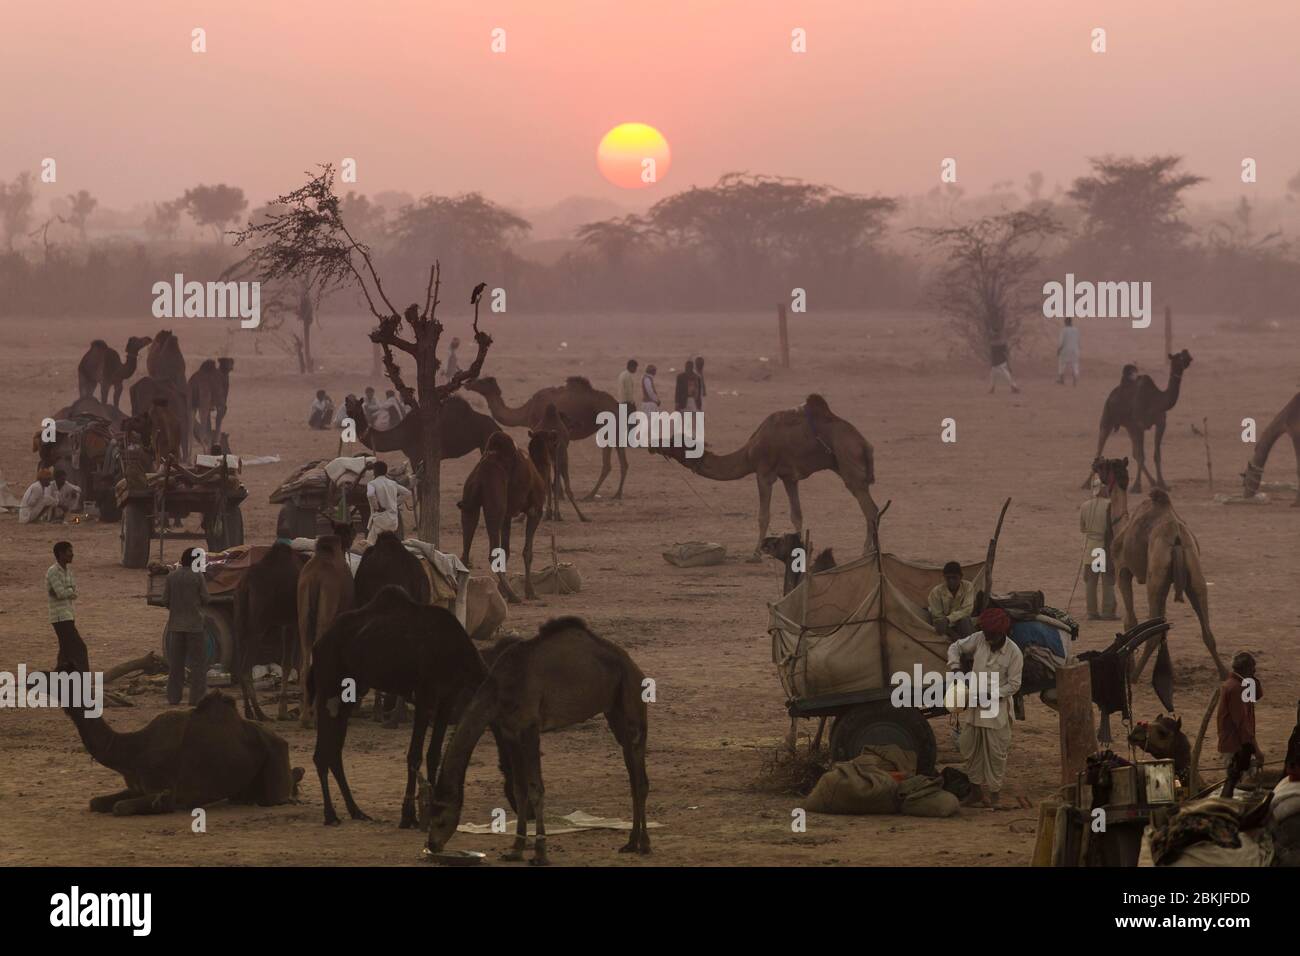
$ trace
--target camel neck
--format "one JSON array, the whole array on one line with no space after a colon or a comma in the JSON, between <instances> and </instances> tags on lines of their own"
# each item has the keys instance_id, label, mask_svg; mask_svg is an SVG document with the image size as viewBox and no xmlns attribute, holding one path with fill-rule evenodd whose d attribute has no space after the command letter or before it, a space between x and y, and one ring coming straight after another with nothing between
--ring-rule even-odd
<instances>
[{"instance_id":1,"label":"camel neck","mask_svg":"<svg viewBox=\"0 0 1300 956\"><path fill-rule=\"evenodd\" d=\"M465 776L471 756L485 730L495 714L496 694L490 684L484 684L474 696L465 710L447 747L434 789L434 800L454 805L459 809L463 802Z\"/></svg>"},{"instance_id":2,"label":"camel neck","mask_svg":"<svg viewBox=\"0 0 1300 956\"><path fill-rule=\"evenodd\" d=\"M714 480L727 481L740 479L754 473L754 468L750 460L747 448L743 447L733 452L722 456L705 451L697 463L691 464L687 460L687 467L704 477Z\"/></svg>"},{"instance_id":3,"label":"camel neck","mask_svg":"<svg viewBox=\"0 0 1300 956\"><path fill-rule=\"evenodd\" d=\"M493 418L500 424L513 427L527 426L532 424L528 416L528 405L512 408L506 404L501 393L497 391L485 396Z\"/></svg>"},{"instance_id":4,"label":"camel neck","mask_svg":"<svg viewBox=\"0 0 1300 956\"><path fill-rule=\"evenodd\" d=\"M1165 391L1166 407L1171 408L1175 405L1178 399L1181 386L1181 380L1183 373L1183 369L1171 369L1170 377L1166 391Z\"/></svg>"},{"instance_id":5,"label":"camel neck","mask_svg":"<svg viewBox=\"0 0 1300 956\"><path fill-rule=\"evenodd\" d=\"M1252 459L1252 464L1262 472L1273 446L1281 435L1286 431L1287 419L1291 406L1289 405L1281 410L1258 437L1257 446ZM1295 404L1295 400L1290 404Z\"/></svg>"},{"instance_id":6,"label":"camel neck","mask_svg":"<svg viewBox=\"0 0 1300 956\"><path fill-rule=\"evenodd\" d=\"M94 760L106 767L119 772L123 771L122 762L126 755L121 745L125 736L114 731L103 717L93 718L87 717L83 709L70 707L64 709L73 722L87 751Z\"/></svg>"}]
</instances>

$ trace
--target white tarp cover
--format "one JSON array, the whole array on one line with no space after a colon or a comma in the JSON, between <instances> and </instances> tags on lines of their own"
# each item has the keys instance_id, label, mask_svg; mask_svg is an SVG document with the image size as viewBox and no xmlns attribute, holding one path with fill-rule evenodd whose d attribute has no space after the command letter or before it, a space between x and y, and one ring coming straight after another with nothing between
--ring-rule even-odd
<instances>
[{"instance_id":1,"label":"white tarp cover","mask_svg":"<svg viewBox=\"0 0 1300 956\"><path fill-rule=\"evenodd\" d=\"M947 639L934 633L923 614L929 591L942 581L942 565L908 561L888 553L881 556L871 554L824 572L806 575L798 586L780 600L769 605L773 660L788 698L797 699L866 691L889 691L891 675L902 670L910 673L918 662L924 671L946 671ZM977 592L985 587L984 563L963 564L964 578L973 582Z\"/></svg>"}]
</instances>

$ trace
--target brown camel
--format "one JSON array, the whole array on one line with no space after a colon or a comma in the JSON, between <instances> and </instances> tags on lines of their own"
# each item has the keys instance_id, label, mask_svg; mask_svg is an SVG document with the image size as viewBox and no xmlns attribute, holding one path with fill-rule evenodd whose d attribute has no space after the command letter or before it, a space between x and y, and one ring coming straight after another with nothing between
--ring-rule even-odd
<instances>
[{"instance_id":1,"label":"brown camel","mask_svg":"<svg viewBox=\"0 0 1300 956\"><path fill-rule=\"evenodd\" d=\"M565 385L540 389L522 406L511 408L505 402L496 379L491 377L481 378L466 383L465 387L484 396L494 419L501 424L512 427L549 428L545 423L548 406L554 405L558 414L567 425L568 440L583 440L596 434L599 429L598 415L604 412L617 416L619 404L609 393L594 389L585 377L575 376L567 378ZM621 499L627 471L626 453L624 448L603 447L602 452L602 471L593 489L583 500L593 500L611 470L611 452L617 450L620 469L619 485L613 499ZM567 483L568 441L563 441L558 462Z\"/></svg>"},{"instance_id":2,"label":"brown camel","mask_svg":"<svg viewBox=\"0 0 1300 956\"><path fill-rule=\"evenodd\" d=\"M499 426L488 416L474 410L462 397L453 395L445 400L439 417L440 441L440 459L445 460L461 457L473 451L481 451L491 435L500 431ZM395 427L388 429L373 429L366 418L363 401L353 395L345 398L346 414L357 424L357 437L364 446L375 452L401 451L415 469L422 462L420 431L421 426L420 409L415 409Z\"/></svg>"},{"instance_id":3,"label":"brown camel","mask_svg":"<svg viewBox=\"0 0 1300 956\"><path fill-rule=\"evenodd\" d=\"M343 539L336 526L335 533L317 537L314 555L306 562L298 576L297 589L298 628L300 646L298 671L303 704L301 708L300 719L302 727L311 727L314 718L306 691L306 674L310 664L313 646L331 625L338 615L352 609L355 601L354 581L343 554Z\"/></svg>"},{"instance_id":4,"label":"brown camel","mask_svg":"<svg viewBox=\"0 0 1300 956\"><path fill-rule=\"evenodd\" d=\"M432 589L421 560L407 550L395 532L382 532L362 556L355 578L355 605L359 607L369 603L386 585L397 585L420 604L429 604L432 596ZM387 728L394 730L405 717L405 703L401 696L391 697L386 706L377 691L373 716L375 722L384 722Z\"/></svg>"},{"instance_id":5,"label":"brown camel","mask_svg":"<svg viewBox=\"0 0 1300 956\"><path fill-rule=\"evenodd\" d=\"M1140 492L1143 473L1158 488L1168 488L1163 479L1161 454L1167 414L1175 405L1179 396L1183 374L1192 362L1192 355L1185 349L1174 355L1169 355L1170 372L1167 390L1161 391L1149 375L1136 375L1136 365L1125 366L1120 384L1111 391L1104 406L1099 427L1098 444L1095 459L1101 459L1106 442L1110 435L1122 428L1129 434L1137 469L1133 492ZM1156 473L1153 477L1145 463L1145 431L1155 427L1153 453ZM1082 486L1087 488L1091 479L1091 473Z\"/></svg>"},{"instance_id":6,"label":"brown camel","mask_svg":"<svg viewBox=\"0 0 1300 956\"><path fill-rule=\"evenodd\" d=\"M239 717L233 700L213 689L193 709L165 711L138 731L116 732L102 716L90 717L84 707L65 706L91 758L123 776L126 789L90 799L90 810L119 816L163 813L202 806L222 800L268 806L293 802L303 769L290 767L288 743L281 737ZM61 659L57 669L62 673L90 673L85 643L69 649L67 659Z\"/></svg>"},{"instance_id":7,"label":"brown camel","mask_svg":"<svg viewBox=\"0 0 1300 956\"><path fill-rule=\"evenodd\" d=\"M602 713L623 751L633 802L632 830L622 852L650 853L645 806L649 785L645 762L648 722L647 707L642 695L643 674L624 649L590 631L583 620L572 616L547 621L534 639L512 644L502 652L464 712L448 746L435 786L427 844L429 852L440 852L457 828L463 804L466 769L476 744L489 724L496 734L507 783L512 784L518 820L514 846L502 859L521 860L526 847L527 819L537 821L533 864L547 864L543 781L541 773L540 734L570 726Z\"/></svg>"},{"instance_id":8,"label":"brown camel","mask_svg":"<svg viewBox=\"0 0 1300 956\"><path fill-rule=\"evenodd\" d=\"M874 549L879 511L869 491L874 479L873 447L853 425L833 414L823 396L811 393L802 407L775 412L765 418L742 448L729 454L717 455L706 450L698 459L687 458L683 448L658 449L693 472L711 480L730 481L756 475L759 497L759 535L751 560L759 562L770 522L771 490L776 481L781 479L790 503L791 517L796 533L802 531L802 515L797 483L817 471L834 470L857 501L868 525L864 554Z\"/></svg>"},{"instance_id":9,"label":"brown camel","mask_svg":"<svg viewBox=\"0 0 1300 956\"><path fill-rule=\"evenodd\" d=\"M1290 401L1274 418L1258 438L1255 453L1242 475L1245 497L1252 497L1258 492L1267 460L1272 447L1284 433L1290 437L1295 451L1297 474L1297 495L1291 506L1300 507L1300 393L1297 393Z\"/></svg>"},{"instance_id":10,"label":"brown camel","mask_svg":"<svg viewBox=\"0 0 1300 956\"><path fill-rule=\"evenodd\" d=\"M150 377L173 383L178 388L183 389L187 388L186 363L180 348L178 338L169 330L160 330L152 339L146 357L146 369Z\"/></svg>"},{"instance_id":11,"label":"brown camel","mask_svg":"<svg viewBox=\"0 0 1300 956\"><path fill-rule=\"evenodd\" d=\"M1181 718L1162 714L1150 722L1138 722L1128 736L1129 743L1158 759L1173 759L1175 773L1185 786L1192 786L1192 792L1196 792L1201 787L1192 785L1190 778L1192 759L1192 746L1186 735L1181 729Z\"/></svg>"},{"instance_id":12,"label":"brown camel","mask_svg":"<svg viewBox=\"0 0 1300 956\"><path fill-rule=\"evenodd\" d=\"M466 479L462 499L457 504L462 513L463 548L462 561L469 567L469 556L481 509L489 540L489 565L496 575L502 595L511 603L521 603L507 582L503 561L497 564L498 548L507 561L510 550L511 519L522 512L526 519L523 553L525 568L525 596L529 599L537 598L530 578L534 536L547 498L545 482L527 455L520 451L508 435L501 431L491 436L482 457Z\"/></svg>"},{"instance_id":13,"label":"brown camel","mask_svg":"<svg viewBox=\"0 0 1300 956\"><path fill-rule=\"evenodd\" d=\"M559 503L559 495L566 495L575 512L581 521L586 522L590 520L584 516L575 500L566 474L561 474L560 462L567 444L567 430L558 415L554 413L554 406L550 406L548 412L552 413L557 428L546 428L529 432L528 456L541 476L546 487L546 500L544 516L547 520L562 521ZM567 458L563 458L565 462L564 469L567 473Z\"/></svg>"},{"instance_id":14,"label":"brown camel","mask_svg":"<svg viewBox=\"0 0 1300 956\"><path fill-rule=\"evenodd\" d=\"M253 665L260 660L274 659L273 655L278 649L281 669L281 688L277 720L288 720L287 694L290 672L294 666L298 641L298 578L305 560L287 544L277 541L259 560L248 568L235 591L235 667L242 694L245 718L267 719L258 702L251 675ZM267 638L279 631L279 641L268 645Z\"/></svg>"},{"instance_id":15,"label":"brown camel","mask_svg":"<svg viewBox=\"0 0 1300 956\"><path fill-rule=\"evenodd\" d=\"M1209 625L1208 590L1196 537L1174 509L1166 490L1153 489L1131 514L1127 505L1128 472L1126 459L1098 459L1094 464L1095 471L1110 490L1109 505L1110 530L1105 550L1114 570L1125 609L1124 629L1128 632L1138 625L1133 589L1133 579L1147 587L1148 618L1164 618L1167 593L1173 588L1176 602L1183 602L1185 594L1200 623L1202 639L1214 660L1221 679L1226 678L1227 671L1217 652L1216 642ZM1152 653L1165 639L1147 643L1135 672L1135 678L1141 674Z\"/></svg>"},{"instance_id":16,"label":"brown camel","mask_svg":"<svg viewBox=\"0 0 1300 956\"><path fill-rule=\"evenodd\" d=\"M101 403L107 404L109 389L113 392L112 408L119 408L121 395L124 385L136 372L138 361L138 353L153 340L149 337L132 336L128 340L125 351L127 357L124 363L118 352L101 340L94 340L78 365L79 397L84 398L92 397L96 388L99 389Z\"/></svg>"},{"instance_id":17,"label":"brown camel","mask_svg":"<svg viewBox=\"0 0 1300 956\"><path fill-rule=\"evenodd\" d=\"M222 357L217 360L207 359L189 379L188 388L191 407L198 419L192 424L194 436L205 449L219 438L223 421L226 414L229 389L229 376L234 364L233 358ZM215 423L211 420L215 412Z\"/></svg>"},{"instance_id":18,"label":"brown camel","mask_svg":"<svg viewBox=\"0 0 1300 956\"><path fill-rule=\"evenodd\" d=\"M153 424L169 436L174 436L167 447L173 448L183 457L188 457L191 425L187 387L178 387L166 380L145 376L130 386L131 414L138 417L147 415L158 420ZM159 462L163 459L155 448Z\"/></svg>"}]
</instances>

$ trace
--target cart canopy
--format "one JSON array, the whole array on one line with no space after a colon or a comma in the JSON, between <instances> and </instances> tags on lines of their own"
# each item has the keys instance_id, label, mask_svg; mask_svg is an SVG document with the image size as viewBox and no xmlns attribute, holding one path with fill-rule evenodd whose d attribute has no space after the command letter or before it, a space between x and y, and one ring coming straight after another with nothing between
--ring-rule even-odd
<instances>
[{"instance_id":1,"label":"cart canopy","mask_svg":"<svg viewBox=\"0 0 1300 956\"><path fill-rule=\"evenodd\" d=\"M873 554L820 573L806 575L799 585L777 602L769 604L773 659L788 699L795 700L865 692L886 695L891 688L891 675L902 670L910 673L918 662L924 671L945 670L948 640L934 632L924 616L929 591L943 580L942 564L906 560L889 553ZM984 562L962 564L964 579L972 581L977 592L985 588Z\"/></svg>"}]
</instances>

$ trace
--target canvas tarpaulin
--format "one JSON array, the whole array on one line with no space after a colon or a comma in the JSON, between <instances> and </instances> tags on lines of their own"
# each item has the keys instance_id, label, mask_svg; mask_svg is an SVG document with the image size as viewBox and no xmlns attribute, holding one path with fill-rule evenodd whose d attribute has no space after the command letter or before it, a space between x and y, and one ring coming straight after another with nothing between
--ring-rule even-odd
<instances>
[{"instance_id":1,"label":"canvas tarpaulin","mask_svg":"<svg viewBox=\"0 0 1300 956\"><path fill-rule=\"evenodd\" d=\"M948 640L935 632L923 615L929 591L943 580L942 565L910 561L888 554L872 554L824 572L806 575L797 587L769 607L773 659L788 698L799 699L867 691L889 692L891 675L901 670L910 673L918 662L924 671L945 671ZM963 564L964 578L973 582L977 591L984 589L984 564Z\"/></svg>"}]
</instances>

